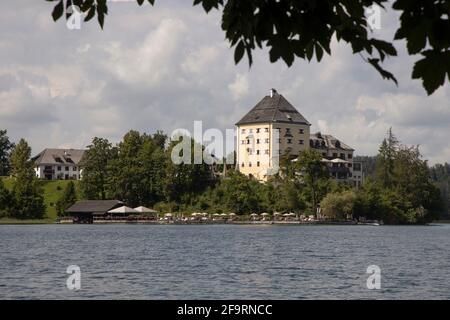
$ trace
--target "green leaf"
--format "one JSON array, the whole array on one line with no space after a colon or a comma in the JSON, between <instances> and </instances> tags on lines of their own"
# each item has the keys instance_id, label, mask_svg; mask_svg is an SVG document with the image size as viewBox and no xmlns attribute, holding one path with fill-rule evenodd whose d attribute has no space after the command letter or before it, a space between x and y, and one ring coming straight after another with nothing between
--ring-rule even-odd
<instances>
[{"instance_id":1,"label":"green leaf","mask_svg":"<svg viewBox=\"0 0 450 320\"><path fill-rule=\"evenodd\" d=\"M240 60L241 60L243 56L245 51L245 47L244 42L245 41L241 40L236 47L234 54L235 65L236 64L238 64Z\"/></svg>"},{"instance_id":2,"label":"green leaf","mask_svg":"<svg viewBox=\"0 0 450 320\"><path fill-rule=\"evenodd\" d=\"M429 96L438 88L443 85L444 85L446 72L449 74L449 80L450 78L450 51L442 52L438 52L431 50L427 50L422 53L425 57L415 63L412 74L412 79L422 79L422 83Z\"/></svg>"},{"instance_id":3,"label":"green leaf","mask_svg":"<svg viewBox=\"0 0 450 320\"><path fill-rule=\"evenodd\" d=\"M60 1L54 8L52 14L53 20L56 21L62 16L64 12L64 8L63 1L61 0Z\"/></svg>"},{"instance_id":4,"label":"green leaf","mask_svg":"<svg viewBox=\"0 0 450 320\"><path fill-rule=\"evenodd\" d=\"M86 22L92 19L95 15L95 10L96 12L95 6L94 6L89 9L88 13L84 19L85 23Z\"/></svg>"},{"instance_id":5,"label":"green leaf","mask_svg":"<svg viewBox=\"0 0 450 320\"><path fill-rule=\"evenodd\" d=\"M321 46L317 43L316 42L315 47L316 57L318 62L320 62L323 56L323 50Z\"/></svg>"}]
</instances>

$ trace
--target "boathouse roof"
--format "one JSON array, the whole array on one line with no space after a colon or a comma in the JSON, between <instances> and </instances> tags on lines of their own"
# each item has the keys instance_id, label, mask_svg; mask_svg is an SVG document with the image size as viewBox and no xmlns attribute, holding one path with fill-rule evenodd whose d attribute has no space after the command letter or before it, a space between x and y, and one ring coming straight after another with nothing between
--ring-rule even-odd
<instances>
[{"instance_id":1,"label":"boathouse roof","mask_svg":"<svg viewBox=\"0 0 450 320\"><path fill-rule=\"evenodd\" d=\"M117 200L81 200L83 201L78 201L73 205L66 210L66 213L74 214L75 213L85 213L100 214L104 214L110 210L123 206L125 204L121 201Z\"/></svg>"}]
</instances>

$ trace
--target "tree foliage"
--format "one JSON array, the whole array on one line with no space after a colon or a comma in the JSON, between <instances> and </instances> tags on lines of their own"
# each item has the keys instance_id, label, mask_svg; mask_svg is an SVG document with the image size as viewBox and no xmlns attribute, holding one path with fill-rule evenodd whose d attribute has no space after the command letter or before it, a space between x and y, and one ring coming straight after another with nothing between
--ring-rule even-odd
<instances>
[{"instance_id":1,"label":"tree foliage","mask_svg":"<svg viewBox=\"0 0 450 320\"><path fill-rule=\"evenodd\" d=\"M8 189L5 186L2 179L0 179L0 218L9 216L11 213L11 209L13 206L12 196Z\"/></svg>"},{"instance_id":2,"label":"tree foliage","mask_svg":"<svg viewBox=\"0 0 450 320\"><path fill-rule=\"evenodd\" d=\"M190 159L189 163L185 163L177 164L172 161L172 154L174 147L180 142L172 140L166 152L166 178L164 191L167 199L170 202L181 202L189 204L192 204L195 196L205 191L210 186L214 185L215 180L212 174L210 166L203 161L199 164L195 164L194 157L195 148L199 148L203 154L204 146L198 145L191 137L179 137L182 139L187 139L190 151ZM180 150L179 156L182 157L185 150Z\"/></svg>"},{"instance_id":3,"label":"tree foliage","mask_svg":"<svg viewBox=\"0 0 450 320\"><path fill-rule=\"evenodd\" d=\"M9 139L7 135L7 130L0 130L0 176L4 176L9 175L10 171L10 153L14 145Z\"/></svg>"},{"instance_id":4,"label":"tree foliage","mask_svg":"<svg viewBox=\"0 0 450 320\"><path fill-rule=\"evenodd\" d=\"M58 216L62 216L65 214L65 210L69 208L71 206L76 202L78 198L74 182L73 181L69 181L64 190L63 193L56 203L56 209Z\"/></svg>"},{"instance_id":5,"label":"tree foliage","mask_svg":"<svg viewBox=\"0 0 450 320\"><path fill-rule=\"evenodd\" d=\"M111 197L121 199L131 206L146 205L153 205L157 202L163 200L163 192L165 173L165 157L163 148L167 137L159 132L152 136L131 130L124 137L117 147L117 157L113 158L108 164L108 193Z\"/></svg>"},{"instance_id":6,"label":"tree foliage","mask_svg":"<svg viewBox=\"0 0 450 320\"><path fill-rule=\"evenodd\" d=\"M355 191L351 190L340 192L331 192L326 195L322 200L320 204L321 208L323 214L329 218L335 220L344 220L353 215L353 213L356 201L356 195Z\"/></svg>"},{"instance_id":7,"label":"tree foliage","mask_svg":"<svg viewBox=\"0 0 450 320\"><path fill-rule=\"evenodd\" d=\"M327 183L329 179L329 172L325 165L321 162L322 158L322 154L316 150L312 149L308 149L308 150L301 152L295 164L294 169L299 175L298 176L301 182L305 184L310 193L308 197L313 211L324 195L324 192L327 187Z\"/></svg>"},{"instance_id":8,"label":"tree foliage","mask_svg":"<svg viewBox=\"0 0 450 320\"><path fill-rule=\"evenodd\" d=\"M30 159L31 149L28 144L24 139L21 139L11 152L11 159L13 178L14 178L12 196L11 213L14 217L22 219L37 218L43 218L45 214L45 206L43 196L43 191L37 179Z\"/></svg>"},{"instance_id":9,"label":"tree foliage","mask_svg":"<svg viewBox=\"0 0 450 320\"><path fill-rule=\"evenodd\" d=\"M367 181L359 192L355 211L362 216L381 219L388 223L422 223L437 218L443 208L439 190L433 183L431 179L427 161L423 160L418 146L402 146L390 129L386 137L383 141L377 159L376 179Z\"/></svg>"},{"instance_id":10,"label":"tree foliage","mask_svg":"<svg viewBox=\"0 0 450 320\"><path fill-rule=\"evenodd\" d=\"M237 64L246 53L251 66L253 59L252 52L258 48L268 47L270 61L274 62L281 59L290 67L296 58L311 61L314 57L320 62L325 52L331 56L330 44L334 36L339 41L343 41L351 47L354 54L358 54L379 72L382 77L397 82L395 76L380 65L388 57L396 56L397 52L392 43L374 37L365 14L366 9L375 5L383 9L388 0L319 0L315 1L305 0L262 0L248 1L226 0L194 0L193 5L201 5L207 14L213 9L222 10L222 28L228 41L234 49L234 59ZM405 40L409 55L421 54L423 58L415 63L411 78L422 80L425 89L429 95L445 83L446 74L450 82L450 0L395 0L392 4L392 9L400 13L400 26L395 33L394 40ZM108 9L107 0L46 0L56 3L51 16L56 21L65 14L68 19L73 13L69 8L71 4L78 6L85 15L84 21L88 21L96 16L99 24L103 28ZM139 5L147 2L154 6L155 0L136 0Z\"/></svg>"},{"instance_id":11,"label":"tree foliage","mask_svg":"<svg viewBox=\"0 0 450 320\"><path fill-rule=\"evenodd\" d=\"M84 198L95 200L103 200L107 198L106 191L107 191L108 165L110 161L114 158L116 151L108 140L103 138L94 137L86 152L80 164L83 169L82 174L81 172L82 177L80 185L81 191Z\"/></svg>"}]
</instances>

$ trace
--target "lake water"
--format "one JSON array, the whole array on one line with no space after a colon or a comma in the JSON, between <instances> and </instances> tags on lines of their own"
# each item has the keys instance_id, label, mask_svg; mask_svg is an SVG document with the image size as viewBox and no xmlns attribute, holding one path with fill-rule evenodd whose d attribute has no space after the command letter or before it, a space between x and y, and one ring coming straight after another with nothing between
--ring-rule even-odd
<instances>
[{"instance_id":1,"label":"lake water","mask_svg":"<svg viewBox=\"0 0 450 320\"><path fill-rule=\"evenodd\" d=\"M450 225L419 226L258 226L214 225L31 225L27 226L0 226L0 298L7 299L230 299L423 299L450 299ZM66 286L66 267L77 264L81 270L81 290L69 291ZM368 290L365 282L370 275L366 273L368 265L378 265L381 270L381 290Z\"/></svg>"}]
</instances>

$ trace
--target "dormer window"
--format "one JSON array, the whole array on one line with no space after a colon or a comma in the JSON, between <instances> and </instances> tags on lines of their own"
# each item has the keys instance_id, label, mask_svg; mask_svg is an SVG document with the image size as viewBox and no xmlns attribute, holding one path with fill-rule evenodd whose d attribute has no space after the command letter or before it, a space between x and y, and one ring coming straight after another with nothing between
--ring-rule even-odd
<instances>
[{"instance_id":1,"label":"dormer window","mask_svg":"<svg viewBox=\"0 0 450 320\"><path fill-rule=\"evenodd\" d=\"M304 129L299 129L299 134L304 134Z\"/></svg>"},{"instance_id":2,"label":"dormer window","mask_svg":"<svg viewBox=\"0 0 450 320\"><path fill-rule=\"evenodd\" d=\"M241 133L244 134L245 134L246 130L245 129L241 129Z\"/></svg>"}]
</instances>

